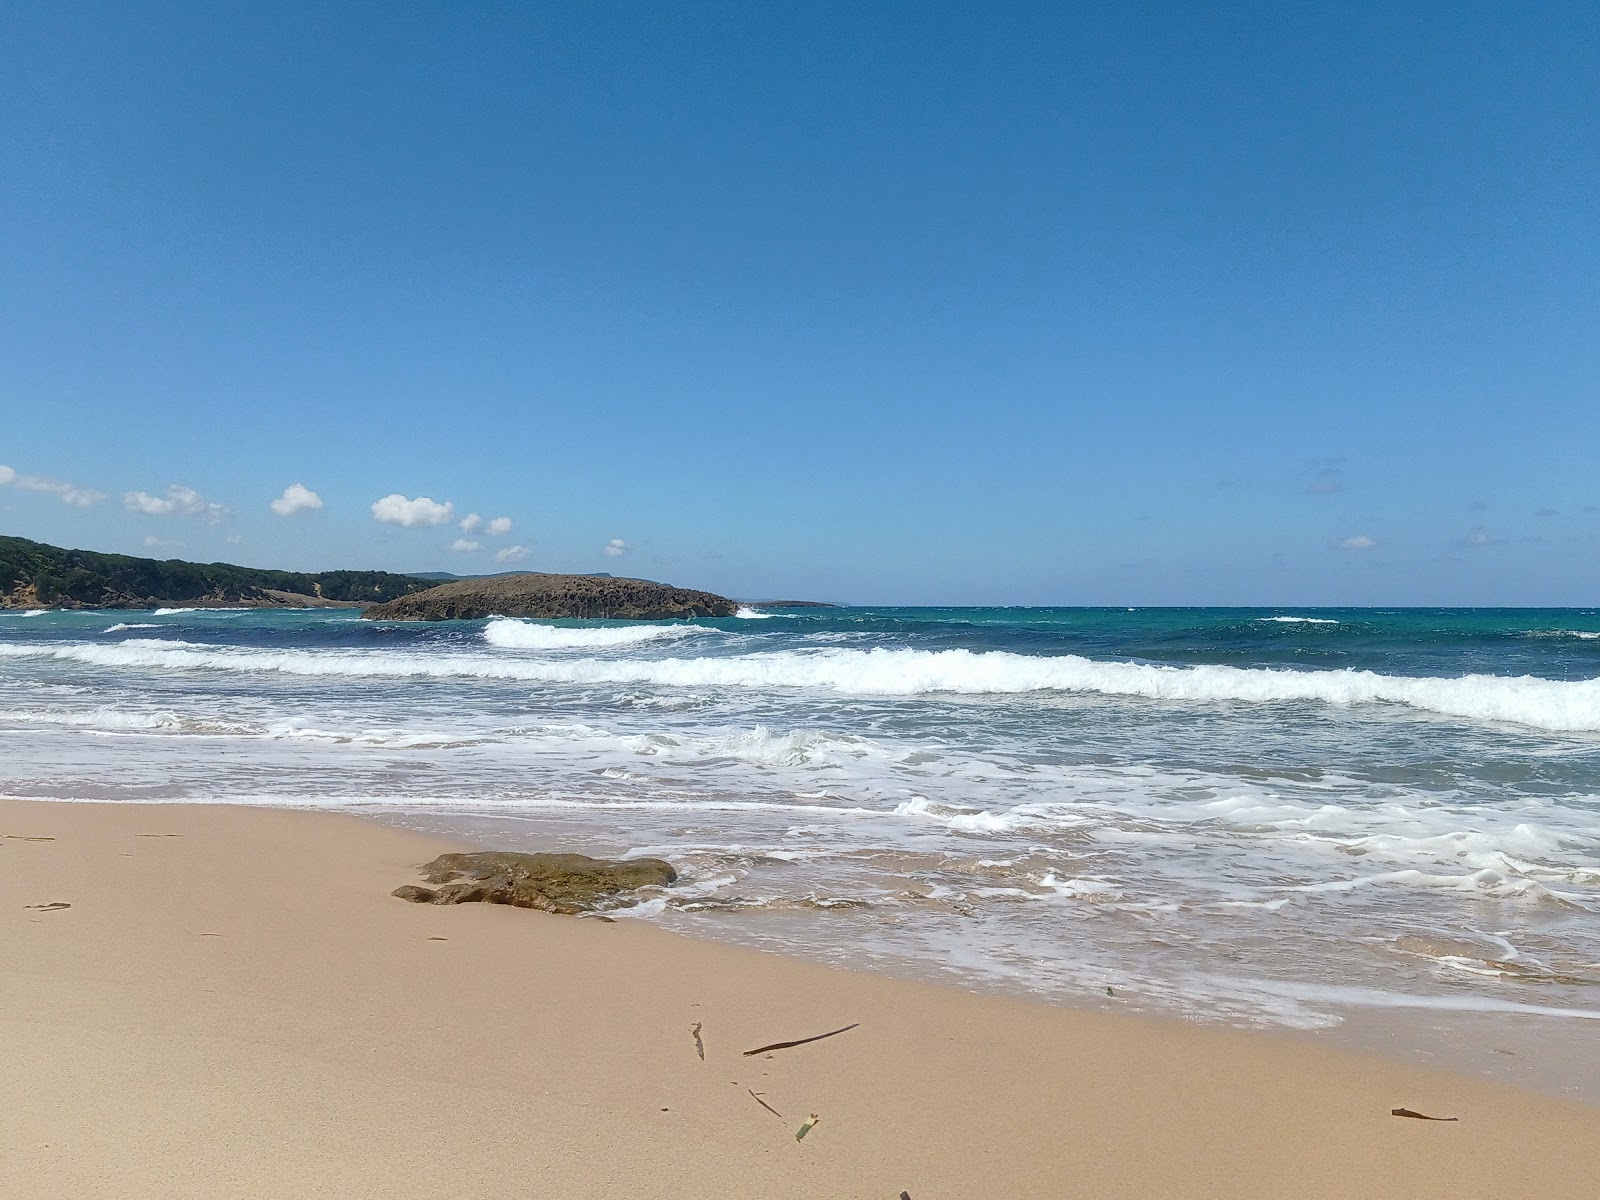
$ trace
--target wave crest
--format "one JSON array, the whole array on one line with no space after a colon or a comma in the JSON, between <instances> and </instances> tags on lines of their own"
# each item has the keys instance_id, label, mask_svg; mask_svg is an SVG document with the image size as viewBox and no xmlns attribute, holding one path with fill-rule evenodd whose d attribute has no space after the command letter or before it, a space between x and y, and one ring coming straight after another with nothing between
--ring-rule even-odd
<instances>
[{"instance_id":1,"label":"wave crest","mask_svg":"<svg viewBox=\"0 0 1600 1200\"><path fill-rule=\"evenodd\" d=\"M610 627L568 627L533 623L507 618L495 618L484 628L483 637L491 645L506 649L539 650L604 649L716 633L720 631L692 625L634 625Z\"/></svg>"},{"instance_id":2,"label":"wave crest","mask_svg":"<svg viewBox=\"0 0 1600 1200\"><path fill-rule=\"evenodd\" d=\"M0 645L0 657L43 657L117 668L199 669L312 676L479 678L580 685L641 684L667 688L719 688L749 690L806 688L850 695L996 695L1055 692L1141 698L1163 702L1322 703L1338 706L1393 704L1454 717L1514 723L1557 732L1600 732L1600 678L1581 681L1480 675L1439 678L1392 676L1350 669L1313 671L1205 665L1185 667L1089 660L1078 656L1028 656L1002 651L880 649L830 649L697 658L536 660L477 654L278 650L212 647L148 639L131 639L116 645L74 643L52 646ZM512 637L575 636L694 630L691 626L649 626L615 630L558 629L509 623L510 628L541 631Z\"/></svg>"}]
</instances>

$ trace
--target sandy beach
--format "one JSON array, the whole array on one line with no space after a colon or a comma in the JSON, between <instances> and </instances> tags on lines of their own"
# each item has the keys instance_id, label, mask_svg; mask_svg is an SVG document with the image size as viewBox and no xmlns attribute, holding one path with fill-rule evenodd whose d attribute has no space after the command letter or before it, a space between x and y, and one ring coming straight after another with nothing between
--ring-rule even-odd
<instances>
[{"instance_id":1,"label":"sandy beach","mask_svg":"<svg viewBox=\"0 0 1600 1200\"><path fill-rule=\"evenodd\" d=\"M1516 1174L1518 1188L1578 1197L1592 1191L1600 1109L1284 1038L1053 1008L827 968L678 937L653 928L481 906L415 907L388 896L446 843L340 815L201 806L64 805L0 802L0 905L5 925L2 1195L22 1197L437 1197L466 1194L643 1197L1287 1197L1457 1196ZM858 1028L821 1042L749 1058L742 1051L858 1023ZM1396 1119L1396 1106L1459 1121ZM703 1061L690 1030L702 1027Z\"/></svg>"}]
</instances>

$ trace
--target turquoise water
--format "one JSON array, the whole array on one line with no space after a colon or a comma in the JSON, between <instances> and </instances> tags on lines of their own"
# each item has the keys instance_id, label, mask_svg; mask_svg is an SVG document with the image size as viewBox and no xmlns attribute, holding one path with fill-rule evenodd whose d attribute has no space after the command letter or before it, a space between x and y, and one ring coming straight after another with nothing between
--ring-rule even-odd
<instances>
[{"instance_id":1,"label":"turquoise water","mask_svg":"<svg viewBox=\"0 0 1600 1200\"><path fill-rule=\"evenodd\" d=\"M347 809L512 844L668 855L685 881L631 911L680 929L860 965L919 970L1075 1003L1114 990L1132 1006L1242 1024L1321 1026L1362 1005L1510 1012L1563 1024L1600 1015L1600 610L836 609L754 611L734 620L655 624L541 623L502 620L416 625L362 622L343 612L184 611L0 614L0 794L63 799L218 801Z\"/></svg>"}]
</instances>

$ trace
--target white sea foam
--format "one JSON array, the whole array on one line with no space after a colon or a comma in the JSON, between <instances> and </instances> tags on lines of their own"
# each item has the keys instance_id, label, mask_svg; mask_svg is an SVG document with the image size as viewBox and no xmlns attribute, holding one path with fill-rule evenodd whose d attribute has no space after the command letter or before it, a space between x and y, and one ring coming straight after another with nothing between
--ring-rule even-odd
<instances>
[{"instance_id":1,"label":"white sea foam","mask_svg":"<svg viewBox=\"0 0 1600 1200\"><path fill-rule=\"evenodd\" d=\"M0 656L52 658L108 667L276 673L306 676L477 678L580 685L621 684L753 690L808 688L850 695L998 695L1056 691L1187 703L1236 702L1255 704L1318 702L1335 706L1390 704L1467 719L1515 723L1552 731L1600 732L1600 678L1580 681L1477 675L1442 678L1391 676L1366 671L1262 669L1212 665L1181 667L1090 660L1077 656L1028 656L1007 652L830 649L702 658L529 660L470 654L430 654L382 651L267 650L195 646L190 643L131 638L117 645L70 643L47 646L0 645Z\"/></svg>"},{"instance_id":2,"label":"white sea foam","mask_svg":"<svg viewBox=\"0 0 1600 1200\"><path fill-rule=\"evenodd\" d=\"M108 733L134 733L149 732L212 735L231 735L259 733L255 727L242 723L187 717L170 711L140 712L102 707L74 712L18 710L0 711L0 722L68 727Z\"/></svg>"},{"instance_id":3,"label":"white sea foam","mask_svg":"<svg viewBox=\"0 0 1600 1200\"><path fill-rule=\"evenodd\" d=\"M749 606L740 606L737 610L735 616L742 619L752 619L756 620L765 619L770 619L774 614L761 612L756 609Z\"/></svg>"},{"instance_id":4,"label":"white sea foam","mask_svg":"<svg viewBox=\"0 0 1600 1200\"><path fill-rule=\"evenodd\" d=\"M1257 618L1256 622L1332 625L1339 625L1339 621L1333 619L1286 615L1278 616Z\"/></svg>"},{"instance_id":5,"label":"white sea foam","mask_svg":"<svg viewBox=\"0 0 1600 1200\"><path fill-rule=\"evenodd\" d=\"M32 609L17 613L13 613L8 615L14 615L20 618L31 618L46 615L53 610L43 609Z\"/></svg>"},{"instance_id":6,"label":"white sea foam","mask_svg":"<svg viewBox=\"0 0 1600 1200\"><path fill-rule=\"evenodd\" d=\"M161 624L151 623L116 623L100 632L111 633L139 629L150 629L163 628Z\"/></svg>"},{"instance_id":7,"label":"white sea foam","mask_svg":"<svg viewBox=\"0 0 1600 1200\"><path fill-rule=\"evenodd\" d=\"M812 730L775 731L765 726L759 725L749 729L725 730L708 736L656 733L629 736L623 743L636 754L643 756L694 759L733 759L763 766L794 767L822 760L881 758L889 757L882 745L867 738Z\"/></svg>"},{"instance_id":8,"label":"white sea foam","mask_svg":"<svg viewBox=\"0 0 1600 1200\"><path fill-rule=\"evenodd\" d=\"M176 615L195 612L200 610L194 607L171 607L169 608L158 608L153 611L153 615L160 616Z\"/></svg>"},{"instance_id":9,"label":"white sea foam","mask_svg":"<svg viewBox=\"0 0 1600 1200\"><path fill-rule=\"evenodd\" d=\"M1406 1008L1447 1011L1511 1014L1600 1021L1600 1010L1573 1007L1567 1008L1529 1004L1493 996L1423 995L1401 993L1372 988L1317 984L1304 984L1291 981L1254 979L1233 981L1240 989L1300 1000L1355 1007Z\"/></svg>"},{"instance_id":10,"label":"white sea foam","mask_svg":"<svg viewBox=\"0 0 1600 1200\"><path fill-rule=\"evenodd\" d=\"M491 645L506 649L531 650L598 650L664 640L675 640L698 635L719 634L717 629L683 624L667 625L630 625L610 627L567 627L533 623L507 618L495 618L483 629L483 637Z\"/></svg>"}]
</instances>

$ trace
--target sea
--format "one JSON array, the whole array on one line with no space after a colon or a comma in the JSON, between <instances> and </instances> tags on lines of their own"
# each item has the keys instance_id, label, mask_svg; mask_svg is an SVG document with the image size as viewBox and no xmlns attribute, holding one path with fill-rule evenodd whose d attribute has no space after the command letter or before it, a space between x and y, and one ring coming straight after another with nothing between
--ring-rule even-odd
<instances>
[{"instance_id":1,"label":"sea","mask_svg":"<svg viewBox=\"0 0 1600 1200\"><path fill-rule=\"evenodd\" d=\"M635 899L615 915L815 959L1081 1006L1110 1007L1246 1027L1337 1028L1376 1010L1418 1012L1437 1031L1472 1013L1510 1020L1528 1043L1600 1045L1600 620L1600 609L743 608L737 618L653 623L490 620L421 624L364 621L348 610L35 611L0 614L0 795L57 800L243 804L346 811L503 847L667 857L682 876L675 887Z\"/></svg>"}]
</instances>

